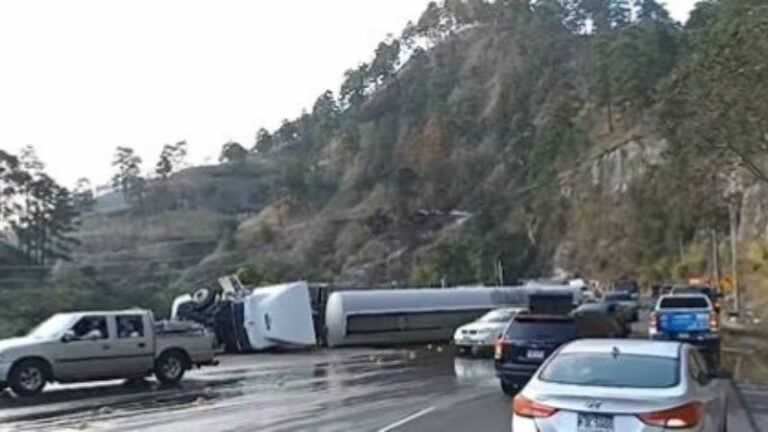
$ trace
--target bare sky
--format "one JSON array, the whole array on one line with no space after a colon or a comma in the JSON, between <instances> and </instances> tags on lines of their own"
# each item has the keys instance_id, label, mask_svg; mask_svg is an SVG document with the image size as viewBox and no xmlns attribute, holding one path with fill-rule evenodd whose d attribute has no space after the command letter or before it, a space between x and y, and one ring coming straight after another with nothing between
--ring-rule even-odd
<instances>
[{"instance_id":1,"label":"bare sky","mask_svg":"<svg viewBox=\"0 0 768 432\"><path fill-rule=\"evenodd\" d=\"M250 147L258 127L276 128L283 118L294 118L326 89L336 90L346 69L369 59L377 43L389 33L398 34L408 20L417 18L429 0L5 0L0 3L0 148L16 152L25 144L34 144L52 176L71 187L77 178L86 176L96 183L106 183L112 172L111 161L116 145L134 147L145 160L144 170L151 170L163 144L187 139L190 147L190 163L214 161L222 144L231 139ZM676 19L684 20L696 0L667 0Z\"/></svg>"}]
</instances>

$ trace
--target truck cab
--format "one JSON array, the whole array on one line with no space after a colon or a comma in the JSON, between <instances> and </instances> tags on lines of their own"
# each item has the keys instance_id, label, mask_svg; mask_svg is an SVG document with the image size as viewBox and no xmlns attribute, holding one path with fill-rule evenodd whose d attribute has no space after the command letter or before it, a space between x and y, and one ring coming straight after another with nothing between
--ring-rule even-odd
<instances>
[{"instance_id":1,"label":"truck cab","mask_svg":"<svg viewBox=\"0 0 768 432\"><path fill-rule=\"evenodd\" d=\"M144 310L125 310L64 313L54 315L31 331L27 336L0 341L0 389L9 386L18 396L30 396L40 393L48 382L56 381L61 383L126 378L131 379L143 378L153 373L161 383L174 383L181 380L186 370L194 366L214 363L215 342L213 336L202 327L190 325L169 329L154 321L152 313Z\"/></svg>"}]
</instances>

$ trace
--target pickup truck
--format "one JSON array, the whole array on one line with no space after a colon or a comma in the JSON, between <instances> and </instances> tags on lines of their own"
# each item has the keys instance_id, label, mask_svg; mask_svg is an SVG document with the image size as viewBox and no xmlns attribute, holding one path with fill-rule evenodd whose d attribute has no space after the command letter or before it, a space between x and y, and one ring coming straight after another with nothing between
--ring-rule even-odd
<instances>
[{"instance_id":1,"label":"pickup truck","mask_svg":"<svg viewBox=\"0 0 768 432\"><path fill-rule=\"evenodd\" d=\"M649 317L649 337L654 340L675 340L689 343L699 348L715 368L719 364L720 346L719 317L709 297L702 294L686 294L684 295L664 295L659 298L654 309Z\"/></svg>"},{"instance_id":2,"label":"pickup truck","mask_svg":"<svg viewBox=\"0 0 768 432\"><path fill-rule=\"evenodd\" d=\"M63 313L54 315L34 329L25 337L0 340L0 390L10 387L16 395L24 397L39 394L48 382L76 382L111 379L140 379L153 374L163 384L178 383L190 367L216 364L214 357L216 344L214 336L201 326L191 323L155 322L152 312L141 310L86 312Z\"/></svg>"}]
</instances>

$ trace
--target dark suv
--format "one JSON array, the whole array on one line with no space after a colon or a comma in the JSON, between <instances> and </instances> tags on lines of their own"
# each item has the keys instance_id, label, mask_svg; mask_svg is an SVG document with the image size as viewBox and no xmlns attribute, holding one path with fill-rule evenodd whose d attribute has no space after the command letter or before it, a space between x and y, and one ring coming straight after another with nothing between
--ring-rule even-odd
<instances>
[{"instance_id":1,"label":"dark suv","mask_svg":"<svg viewBox=\"0 0 768 432\"><path fill-rule=\"evenodd\" d=\"M508 325L503 336L497 343L494 356L496 375L500 378L502 391L509 395L515 394L524 386L547 357L564 343L577 339L579 334L576 322L572 316L540 315L518 315Z\"/></svg>"}]
</instances>

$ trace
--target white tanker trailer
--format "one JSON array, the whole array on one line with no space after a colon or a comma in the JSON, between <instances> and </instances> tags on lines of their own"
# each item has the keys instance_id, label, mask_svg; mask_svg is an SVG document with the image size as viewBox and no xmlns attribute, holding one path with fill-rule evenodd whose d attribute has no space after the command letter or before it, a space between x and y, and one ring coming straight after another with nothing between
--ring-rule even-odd
<instances>
[{"instance_id":1,"label":"white tanker trailer","mask_svg":"<svg viewBox=\"0 0 768 432\"><path fill-rule=\"evenodd\" d=\"M533 287L466 287L435 289L407 289L334 292L329 296L325 310L325 339L329 347L364 345L368 346L434 342L450 340L456 328L481 316L490 310L509 305L527 306L530 295L536 293L559 293L571 296L573 305L579 302L580 291L561 286L537 286Z\"/></svg>"},{"instance_id":2,"label":"white tanker trailer","mask_svg":"<svg viewBox=\"0 0 768 432\"><path fill-rule=\"evenodd\" d=\"M237 282L233 284L222 278L220 290L202 288L193 295L179 296L173 304L172 318L196 321L214 329L220 342L231 352L247 352L279 347L315 346L324 342L330 347L349 346L376 346L449 341L456 328L479 317L492 309L513 305L533 307L535 303L529 301L531 294L545 292L559 295L561 300L570 296L574 305L580 301L581 289L562 286L419 288L371 289L365 287L345 288L326 285L310 285L304 282L257 288L244 287ZM550 306L554 301L544 300Z\"/></svg>"}]
</instances>

